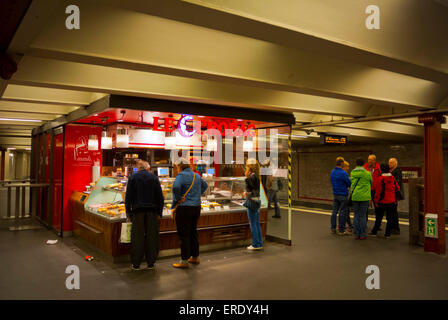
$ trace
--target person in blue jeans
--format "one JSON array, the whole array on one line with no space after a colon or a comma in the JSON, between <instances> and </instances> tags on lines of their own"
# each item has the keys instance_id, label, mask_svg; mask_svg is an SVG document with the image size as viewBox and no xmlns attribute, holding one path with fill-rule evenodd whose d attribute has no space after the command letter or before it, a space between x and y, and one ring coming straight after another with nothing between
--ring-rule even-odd
<instances>
[{"instance_id":1,"label":"person in blue jeans","mask_svg":"<svg viewBox=\"0 0 448 320\"><path fill-rule=\"evenodd\" d=\"M349 189L351 185L351 181L349 177L347 172L343 169L344 161L344 157L336 157L336 166L331 172L330 176L333 192L334 198L333 207L333 211L331 217L331 232L336 233L340 235L345 235L350 233L345 230L346 220L346 216L348 212L347 207L348 201ZM336 229L338 212L339 214L339 227L337 231Z\"/></svg>"},{"instance_id":2,"label":"person in blue jeans","mask_svg":"<svg viewBox=\"0 0 448 320\"><path fill-rule=\"evenodd\" d=\"M351 177L352 183L351 190L354 214L354 231L355 239L364 240L366 239L367 220L367 214L370 200L371 200L372 174L367 170L363 166L365 161L361 158L356 160L356 167L351 173Z\"/></svg>"},{"instance_id":3,"label":"person in blue jeans","mask_svg":"<svg viewBox=\"0 0 448 320\"><path fill-rule=\"evenodd\" d=\"M246 189L245 196L247 200L252 202L252 208L247 208L249 222L252 235L252 245L248 246L246 250L259 250L263 249L262 234L260 223L260 214L259 210L260 206L260 190L259 165L256 159L251 158L247 160L245 176Z\"/></svg>"}]
</instances>

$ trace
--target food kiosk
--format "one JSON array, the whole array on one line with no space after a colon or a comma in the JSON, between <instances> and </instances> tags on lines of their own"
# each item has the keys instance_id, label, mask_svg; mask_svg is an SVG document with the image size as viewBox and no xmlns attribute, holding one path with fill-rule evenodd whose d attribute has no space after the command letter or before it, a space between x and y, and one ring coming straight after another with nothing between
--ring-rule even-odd
<instances>
[{"instance_id":1,"label":"food kiosk","mask_svg":"<svg viewBox=\"0 0 448 320\"><path fill-rule=\"evenodd\" d=\"M241 114L238 119L228 117L229 113L220 108L188 103L170 102L164 104L148 98L144 106L132 99L124 104L126 98L110 96L107 105L93 111L89 114L64 125L63 194L61 207L61 235L72 234L83 239L115 260L121 259L129 254L130 244L120 243L121 224L127 219L124 205L126 186L129 177L137 170L136 165L138 160L149 161L152 172L158 176L161 183L165 204L160 222L160 256L177 254L180 246L175 223L170 216L172 200L172 186L177 172L172 160L174 155L185 157L191 161L193 169L207 181L208 189L202 197L201 214L198 223L199 242L202 250L249 244L251 234L243 196L245 189L244 164L247 157L256 157L265 136L261 137L259 131L288 135L293 118L291 114L264 114L266 121L260 120L261 111L251 110ZM268 199L261 183L261 199L260 220L263 236L266 235L268 216ZM281 164L287 163L288 139L274 146L280 149ZM115 97L121 102L119 108L111 102ZM265 142L263 151L269 156L270 148ZM213 140L208 135L209 131L213 133ZM232 159L223 159L230 154ZM233 111L245 112L241 108ZM255 119L247 120L252 115Z\"/></svg>"}]
</instances>

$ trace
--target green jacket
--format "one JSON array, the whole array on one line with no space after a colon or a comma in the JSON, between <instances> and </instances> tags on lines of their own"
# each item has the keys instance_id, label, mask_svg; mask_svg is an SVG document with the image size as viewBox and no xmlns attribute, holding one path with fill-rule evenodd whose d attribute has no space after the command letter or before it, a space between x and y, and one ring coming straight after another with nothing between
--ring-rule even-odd
<instances>
[{"instance_id":1,"label":"green jacket","mask_svg":"<svg viewBox=\"0 0 448 320\"><path fill-rule=\"evenodd\" d=\"M372 177L371 173L362 167L357 167L351 171L351 182L352 201L367 201L371 200Z\"/></svg>"}]
</instances>

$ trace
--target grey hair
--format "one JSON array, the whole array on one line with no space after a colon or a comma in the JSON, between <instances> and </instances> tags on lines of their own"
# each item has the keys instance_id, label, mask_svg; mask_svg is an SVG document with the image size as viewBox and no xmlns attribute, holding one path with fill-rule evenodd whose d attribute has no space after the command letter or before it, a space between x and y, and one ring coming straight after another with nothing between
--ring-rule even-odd
<instances>
[{"instance_id":1,"label":"grey hair","mask_svg":"<svg viewBox=\"0 0 448 320\"><path fill-rule=\"evenodd\" d=\"M392 160L396 163L397 167L398 165L398 160L395 158L390 158L389 161Z\"/></svg>"},{"instance_id":2,"label":"grey hair","mask_svg":"<svg viewBox=\"0 0 448 320\"><path fill-rule=\"evenodd\" d=\"M146 161L141 160L137 162L137 166L138 170L148 170L150 167L149 163Z\"/></svg>"}]
</instances>

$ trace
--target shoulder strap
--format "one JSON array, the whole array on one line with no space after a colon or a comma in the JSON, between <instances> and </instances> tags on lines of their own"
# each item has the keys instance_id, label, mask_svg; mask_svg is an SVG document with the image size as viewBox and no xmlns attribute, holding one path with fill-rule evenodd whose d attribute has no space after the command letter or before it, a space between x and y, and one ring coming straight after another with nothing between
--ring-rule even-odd
<instances>
[{"instance_id":1,"label":"shoulder strap","mask_svg":"<svg viewBox=\"0 0 448 320\"><path fill-rule=\"evenodd\" d=\"M360 179L359 177L355 184L353 189L350 194L350 198L351 197L355 190Z\"/></svg>"},{"instance_id":2,"label":"shoulder strap","mask_svg":"<svg viewBox=\"0 0 448 320\"><path fill-rule=\"evenodd\" d=\"M195 177L196 175L194 171L193 174L193 179L191 184L184 195L183 195L182 199L185 199L188 194L193 186L195 181Z\"/></svg>"},{"instance_id":3,"label":"shoulder strap","mask_svg":"<svg viewBox=\"0 0 448 320\"><path fill-rule=\"evenodd\" d=\"M179 204L183 203L184 202L186 197L190 191L194 184L195 180L195 175L196 175L193 171L193 179L191 184L181 199L180 199L172 210L176 210Z\"/></svg>"}]
</instances>

